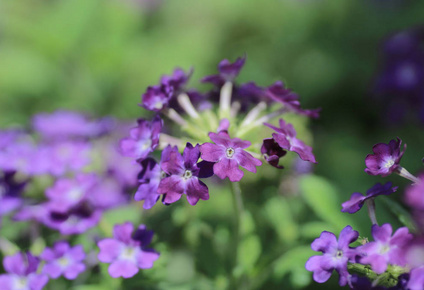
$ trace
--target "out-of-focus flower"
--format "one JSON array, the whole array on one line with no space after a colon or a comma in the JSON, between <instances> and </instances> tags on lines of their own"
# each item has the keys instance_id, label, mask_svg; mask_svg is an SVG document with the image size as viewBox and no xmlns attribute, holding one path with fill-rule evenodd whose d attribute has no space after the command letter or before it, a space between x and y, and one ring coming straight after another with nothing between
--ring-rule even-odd
<instances>
[{"instance_id":1,"label":"out-of-focus flower","mask_svg":"<svg viewBox=\"0 0 424 290\"><path fill-rule=\"evenodd\" d=\"M389 144L381 143L375 144L372 149L374 154L367 154L365 161L366 167L365 172L371 175L380 175L384 177L388 176L400 167L399 164L402 157L406 148L406 143L402 152L401 147L402 140L398 138L395 140L390 140Z\"/></svg>"},{"instance_id":2,"label":"out-of-focus flower","mask_svg":"<svg viewBox=\"0 0 424 290\"><path fill-rule=\"evenodd\" d=\"M42 270L42 272L46 274L55 279L63 275L66 279L71 280L75 279L79 274L85 271L86 267L83 261L85 258L85 254L83 249L81 245L70 247L69 243L65 241L59 241L54 244L53 248L45 248L43 252L41 253L40 258L46 262Z\"/></svg>"},{"instance_id":3,"label":"out-of-focus flower","mask_svg":"<svg viewBox=\"0 0 424 290\"><path fill-rule=\"evenodd\" d=\"M30 253L22 253L18 252L12 256L8 256L4 258L3 262L4 268L8 274L0 274L0 289L11 290L20 290L24 289L35 290L40 290L47 284L48 280L48 276L44 274L37 274L37 270L39 265L39 259L35 257Z\"/></svg>"},{"instance_id":4,"label":"out-of-focus flower","mask_svg":"<svg viewBox=\"0 0 424 290\"><path fill-rule=\"evenodd\" d=\"M98 258L102 263L110 263L108 270L109 274L114 278L122 277L127 278L133 277L139 270L139 268L144 269L153 267L153 263L159 258L159 253L151 249L146 248L150 243L153 235L153 231L148 231L144 225L140 225L134 233L134 227L129 221L123 224L114 226L113 235L114 238L107 238L98 242L99 251Z\"/></svg>"},{"instance_id":5,"label":"out-of-focus flower","mask_svg":"<svg viewBox=\"0 0 424 290\"><path fill-rule=\"evenodd\" d=\"M414 209L417 210L424 211L424 175L421 175L419 178L420 181L417 183L408 187L405 192L404 199L406 203Z\"/></svg>"},{"instance_id":6,"label":"out-of-focus flower","mask_svg":"<svg viewBox=\"0 0 424 290\"><path fill-rule=\"evenodd\" d=\"M0 217L10 212L19 208L23 204L23 200L21 194L24 189L26 185L26 182L17 182L14 180L15 172L0 172Z\"/></svg>"},{"instance_id":7,"label":"out-of-focus flower","mask_svg":"<svg viewBox=\"0 0 424 290\"><path fill-rule=\"evenodd\" d=\"M279 122L280 127L279 128L267 123L264 124L277 132L272 134L273 138L278 145L283 149L290 151L296 152L302 160L309 161L317 164L315 157L312 152L312 148L304 143L304 142L296 138L296 132L292 124L288 124L282 119L280 119Z\"/></svg>"},{"instance_id":8,"label":"out-of-focus flower","mask_svg":"<svg viewBox=\"0 0 424 290\"><path fill-rule=\"evenodd\" d=\"M240 57L233 63L232 63L227 59L222 60L219 64L218 67L219 74L215 75L212 75L204 77L201 81L205 83L211 83L218 87L221 87L224 83L228 81L231 82L235 79L244 65L246 58L244 57Z\"/></svg>"},{"instance_id":9,"label":"out-of-focus flower","mask_svg":"<svg viewBox=\"0 0 424 290\"><path fill-rule=\"evenodd\" d=\"M361 257L360 262L364 264L370 264L373 271L374 271L378 274L385 272L388 264L402 266L406 266L405 247L412 238L412 236L406 227L399 228L392 236L392 226L389 224L383 224L382 226L374 225L372 227L372 235L375 241L367 243L364 245L357 248L357 250L366 255Z\"/></svg>"},{"instance_id":10,"label":"out-of-focus flower","mask_svg":"<svg viewBox=\"0 0 424 290\"><path fill-rule=\"evenodd\" d=\"M244 174L242 170L239 169L239 165L250 172L256 172L256 166L262 165L261 161L255 158L249 153L244 150L252 144L248 141L245 141L238 138L232 138L225 132L221 131L219 134L210 132L208 137L216 144L210 143L205 143L200 146L201 158L206 161L215 162L213 166L213 172L222 179L228 177L231 182L236 182L241 180Z\"/></svg>"},{"instance_id":11,"label":"out-of-focus flower","mask_svg":"<svg viewBox=\"0 0 424 290\"><path fill-rule=\"evenodd\" d=\"M333 271L336 270L339 275L339 285L344 286L347 284L349 275L350 275L347 269L348 262L354 262L355 258L358 254L357 250L348 246L358 239L359 233L353 230L351 226L347 226L341 231L338 241L334 234L326 231L322 232L319 238L315 239L311 246L314 251L320 251L324 254L321 256L313 256L307 261L305 266L308 271L312 271L314 280L319 283L324 283L329 279Z\"/></svg>"},{"instance_id":12,"label":"out-of-focus flower","mask_svg":"<svg viewBox=\"0 0 424 290\"><path fill-rule=\"evenodd\" d=\"M375 184L373 187L368 190L366 196L362 195L361 193L355 192L351 195L350 199L342 204L342 212L347 212L352 214L360 210L367 199L374 198L380 195L388 195L392 193L396 192L398 187L392 187L392 182L388 182L383 185L379 183Z\"/></svg>"},{"instance_id":13,"label":"out-of-focus flower","mask_svg":"<svg viewBox=\"0 0 424 290\"><path fill-rule=\"evenodd\" d=\"M406 286L406 289L413 290L420 290L424 288L424 264L423 266L412 269L410 273L410 277L408 282Z\"/></svg>"}]
</instances>

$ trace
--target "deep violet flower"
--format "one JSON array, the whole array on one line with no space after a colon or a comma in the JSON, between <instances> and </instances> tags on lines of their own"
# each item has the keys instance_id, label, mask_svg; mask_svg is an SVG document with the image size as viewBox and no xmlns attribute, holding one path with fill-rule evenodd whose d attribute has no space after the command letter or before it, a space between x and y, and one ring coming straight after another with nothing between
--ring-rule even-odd
<instances>
[{"instance_id":1,"label":"deep violet flower","mask_svg":"<svg viewBox=\"0 0 424 290\"><path fill-rule=\"evenodd\" d=\"M65 241L59 241L54 244L53 248L45 248L43 252L41 253L40 258L46 262L44 266L42 271L46 274L55 279L63 275L66 279L71 280L75 279L79 274L85 271L86 267L83 261L85 258L85 254L82 246L78 245L73 247L70 247L69 243Z\"/></svg>"},{"instance_id":2,"label":"deep violet flower","mask_svg":"<svg viewBox=\"0 0 424 290\"><path fill-rule=\"evenodd\" d=\"M384 224L381 226L374 224L372 227L372 235L375 241L364 244L356 249L366 256L361 257L360 262L364 264L370 264L373 271L374 271L378 274L385 272L388 264L392 264L401 266L405 266L406 260L404 251L407 244L412 238L412 236L406 227L399 228L392 236L392 226L389 224Z\"/></svg>"},{"instance_id":3,"label":"deep violet flower","mask_svg":"<svg viewBox=\"0 0 424 290\"><path fill-rule=\"evenodd\" d=\"M406 148L406 143L402 152L401 151L401 145L402 141L399 137L397 140L390 140L389 144L381 143L375 144L372 149L374 154L368 154L365 159L366 168L365 172L371 175L381 175L383 178L389 175L400 167L399 164L402 157Z\"/></svg>"},{"instance_id":4,"label":"deep violet flower","mask_svg":"<svg viewBox=\"0 0 424 290\"><path fill-rule=\"evenodd\" d=\"M40 290L47 284L48 280L48 276L44 274L37 274L37 270L39 265L39 259L35 257L30 253L19 253L19 252L13 255L5 257L3 261L4 268L8 274L0 274L0 289L11 290L20 290L24 289L33 290Z\"/></svg>"},{"instance_id":5,"label":"deep violet flower","mask_svg":"<svg viewBox=\"0 0 424 290\"><path fill-rule=\"evenodd\" d=\"M367 199L374 198L380 195L388 195L392 193L396 192L398 187L392 187L392 182L388 182L383 185L379 183L375 184L373 187L368 190L366 196L365 196L358 192L354 192L351 196L349 200L343 203L342 204L342 212L347 212L352 214L360 210Z\"/></svg>"},{"instance_id":6,"label":"deep violet flower","mask_svg":"<svg viewBox=\"0 0 424 290\"><path fill-rule=\"evenodd\" d=\"M263 155L265 160L271 165L279 169L283 169L284 167L280 165L278 165L279 161L280 158L286 155L287 151L282 149L278 143L273 139L272 138L268 138L263 140L263 143L261 148L261 152Z\"/></svg>"},{"instance_id":7,"label":"deep violet flower","mask_svg":"<svg viewBox=\"0 0 424 290\"><path fill-rule=\"evenodd\" d=\"M173 203L181 198L182 194L186 194L188 202L192 205L196 205L199 199L208 200L209 198L208 188L199 178L200 169L197 162L198 162L200 155L199 147L198 143L194 148L191 143L187 143L182 156L177 150L170 152L169 159L161 163L161 167L164 172L170 176L161 179L157 192L165 195L163 201L166 204Z\"/></svg>"},{"instance_id":8,"label":"deep violet flower","mask_svg":"<svg viewBox=\"0 0 424 290\"><path fill-rule=\"evenodd\" d=\"M123 155L137 159L143 159L158 146L160 132L162 128L162 121L158 115L150 122L143 119L138 119L138 126L130 130L130 137L125 138L121 140L121 151Z\"/></svg>"},{"instance_id":9,"label":"deep violet flower","mask_svg":"<svg viewBox=\"0 0 424 290\"><path fill-rule=\"evenodd\" d=\"M348 247L350 246L348 245L357 240L359 233L353 230L351 226L346 226L341 232L338 241L336 237L333 233L325 231L321 233L320 237L314 240L311 245L312 250L316 251L320 251L324 254L321 256L313 256L307 260L305 267L308 271L312 271L314 280L319 283L324 283L329 279L333 271L336 270L339 275L339 285L342 286L346 285L348 281L349 273L347 269L347 262L353 262L358 253L355 248Z\"/></svg>"},{"instance_id":10,"label":"deep violet flower","mask_svg":"<svg viewBox=\"0 0 424 290\"><path fill-rule=\"evenodd\" d=\"M304 143L300 140L296 138L296 132L292 124L287 123L282 119L280 119L279 122L280 127L279 128L267 123L264 124L277 132L272 134L273 138L278 145L283 149L290 151L296 152L302 160L317 163L315 157L312 152L312 148Z\"/></svg>"},{"instance_id":11,"label":"deep violet flower","mask_svg":"<svg viewBox=\"0 0 424 290\"><path fill-rule=\"evenodd\" d=\"M232 82L237 76L244 65L246 58L247 57L240 57L233 63L232 63L227 59L222 60L219 64L218 67L219 74L207 76L202 79L201 82L206 83L211 83L218 87L221 87L224 83L228 81Z\"/></svg>"},{"instance_id":12,"label":"deep violet flower","mask_svg":"<svg viewBox=\"0 0 424 290\"><path fill-rule=\"evenodd\" d=\"M108 270L109 274L114 278L122 277L127 278L133 277L139 270L139 268L144 269L153 267L153 262L159 258L159 253L151 249L146 248L150 243L153 235L153 231L148 231L144 225L139 226L136 232L134 232L134 226L129 222L128 222L114 226L113 234L113 238L107 238L98 242L99 251L98 258L102 263L110 263Z\"/></svg>"},{"instance_id":13,"label":"deep violet flower","mask_svg":"<svg viewBox=\"0 0 424 290\"><path fill-rule=\"evenodd\" d=\"M245 172L239 169L239 165L248 171L256 173L256 166L262 165L262 162L254 157L243 149L248 148L251 144L251 142L242 140L238 138L231 138L227 133L223 132L217 133L210 132L208 137L216 144L210 143L205 143L200 146L201 158L206 161L212 162L216 162L213 166L213 172L222 179L228 177L231 182L237 182L241 180Z\"/></svg>"},{"instance_id":14,"label":"deep violet flower","mask_svg":"<svg viewBox=\"0 0 424 290\"><path fill-rule=\"evenodd\" d=\"M23 203L21 196L21 194L26 185L26 182L17 182L14 180L15 172L3 172L5 173L0 172L0 217L10 212L19 208Z\"/></svg>"}]
</instances>

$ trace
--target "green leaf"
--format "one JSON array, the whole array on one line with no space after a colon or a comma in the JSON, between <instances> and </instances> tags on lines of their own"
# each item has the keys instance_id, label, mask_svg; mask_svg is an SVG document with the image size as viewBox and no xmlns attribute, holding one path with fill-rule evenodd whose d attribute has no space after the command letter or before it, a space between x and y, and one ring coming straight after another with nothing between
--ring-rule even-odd
<instances>
[{"instance_id":1,"label":"green leaf","mask_svg":"<svg viewBox=\"0 0 424 290\"><path fill-rule=\"evenodd\" d=\"M256 235L250 235L242 240L238 248L238 254L237 258L238 260L238 264L246 273L252 270L259 257L261 253L261 245L259 237Z\"/></svg>"},{"instance_id":2,"label":"green leaf","mask_svg":"<svg viewBox=\"0 0 424 290\"><path fill-rule=\"evenodd\" d=\"M399 204L388 197L386 196L381 196L379 199L383 201L385 204L386 208L394 214L402 224L406 226L411 232L415 232L416 231L416 227L410 215L407 210L406 210Z\"/></svg>"},{"instance_id":3,"label":"green leaf","mask_svg":"<svg viewBox=\"0 0 424 290\"><path fill-rule=\"evenodd\" d=\"M313 221L315 222L311 222L303 224L300 229L300 235L305 238L316 238L320 235L322 231L326 231L335 232L338 230L333 224L325 223L327 222Z\"/></svg>"},{"instance_id":4,"label":"green leaf","mask_svg":"<svg viewBox=\"0 0 424 290\"><path fill-rule=\"evenodd\" d=\"M274 271L274 278L280 279L286 274L292 271L297 268L303 268L307 260L316 253L308 246L299 246L288 251L283 255L275 262ZM298 269L294 271L300 271Z\"/></svg>"}]
</instances>

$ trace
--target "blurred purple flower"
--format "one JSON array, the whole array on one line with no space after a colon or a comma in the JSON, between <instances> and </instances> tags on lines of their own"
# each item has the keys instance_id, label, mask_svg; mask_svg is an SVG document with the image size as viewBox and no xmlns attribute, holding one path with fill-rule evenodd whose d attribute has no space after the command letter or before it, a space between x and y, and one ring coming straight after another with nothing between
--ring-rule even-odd
<instances>
[{"instance_id":1,"label":"blurred purple flower","mask_svg":"<svg viewBox=\"0 0 424 290\"><path fill-rule=\"evenodd\" d=\"M315 239L311 245L312 250L316 251L320 251L324 254L321 256L313 256L307 260L305 267L308 271L312 271L314 280L319 283L324 283L329 279L333 271L336 270L339 275L339 285L344 287L347 283L350 275L347 269L348 262L354 262L355 258L358 254L357 249L349 247L349 244L357 240L359 233L353 230L351 226L346 226L341 232L338 241L334 234L326 231L322 232L319 238Z\"/></svg>"},{"instance_id":2,"label":"blurred purple flower","mask_svg":"<svg viewBox=\"0 0 424 290\"><path fill-rule=\"evenodd\" d=\"M158 187L160 182L162 178L162 172L159 164L154 160L150 158L146 158L140 163L142 168L141 172L140 172L138 177L140 184L134 197L135 200L138 201L144 200L143 209L149 209L153 207L159 199L160 195L158 192Z\"/></svg>"},{"instance_id":3,"label":"blurred purple flower","mask_svg":"<svg viewBox=\"0 0 424 290\"><path fill-rule=\"evenodd\" d=\"M410 277L405 289L412 290L420 290L424 289L424 265L419 267L418 267L411 270L410 273Z\"/></svg>"},{"instance_id":4,"label":"blurred purple flower","mask_svg":"<svg viewBox=\"0 0 424 290\"><path fill-rule=\"evenodd\" d=\"M110 263L108 270L109 274L114 278L122 277L127 278L133 277L139 270L139 268L144 269L153 267L153 263L159 258L159 253L151 249L146 248L151 241L153 235L153 231L148 231L144 225L139 226L136 232L134 232L134 226L129 222L128 222L114 226L113 234L113 238L107 238L98 242L99 251L98 258L102 263Z\"/></svg>"},{"instance_id":5,"label":"blurred purple flower","mask_svg":"<svg viewBox=\"0 0 424 290\"><path fill-rule=\"evenodd\" d=\"M365 159L366 168L365 172L371 175L381 175L383 178L389 175L400 167L399 164L402 157L406 148L406 143L402 152L401 151L401 145L402 141L399 137L397 140L390 140L389 144L381 143L375 144L372 149L374 154L368 154Z\"/></svg>"},{"instance_id":6,"label":"blurred purple flower","mask_svg":"<svg viewBox=\"0 0 424 290\"><path fill-rule=\"evenodd\" d=\"M368 190L366 196L362 195L361 193L355 192L351 195L350 199L342 204L342 212L347 212L352 214L360 210L367 199L374 198L380 195L388 195L392 193L396 192L398 187L392 187L392 182L388 182L383 185L379 183L375 184L373 187Z\"/></svg>"},{"instance_id":7,"label":"blurred purple flower","mask_svg":"<svg viewBox=\"0 0 424 290\"><path fill-rule=\"evenodd\" d=\"M21 198L21 194L25 187L28 182L17 182L14 180L15 172L0 172L0 217L6 214L19 208L23 203L23 199Z\"/></svg>"},{"instance_id":8,"label":"blurred purple flower","mask_svg":"<svg viewBox=\"0 0 424 290\"><path fill-rule=\"evenodd\" d=\"M24 289L33 290L40 290L47 284L48 280L48 276L41 274L37 274L37 270L39 265L39 259L35 257L30 253L22 253L18 252L12 256L8 256L4 258L3 262L4 268L8 274L0 274L0 289L9 290L20 290Z\"/></svg>"},{"instance_id":9,"label":"blurred purple flower","mask_svg":"<svg viewBox=\"0 0 424 290\"><path fill-rule=\"evenodd\" d=\"M131 129L130 133L130 137L125 138L121 140L121 151L123 155L137 159L143 159L157 147L159 142L159 138L160 132L162 128L162 121L158 115L150 122L143 119L138 119L138 127Z\"/></svg>"},{"instance_id":10,"label":"blurred purple flower","mask_svg":"<svg viewBox=\"0 0 424 290\"><path fill-rule=\"evenodd\" d=\"M388 263L389 264L401 266L406 266L405 247L412 238L412 236L406 227L399 228L392 236L392 226L389 224L384 224L381 226L374 224L372 227L372 235L375 241L367 243L357 248L363 256L361 257L360 262L364 264L370 264L373 271L374 271L378 274L381 274L386 271Z\"/></svg>"},{"instance_id":11,"label":"blurred purple flower","mask_svg":"<svg viewBox=\"0 0 424 290\"><path fill-rule=\"evenodd\" d=\"M415 184L409 186L405 191L404 199L406 204L410 206L415 210L424 211L424 174L423 174L419 176L419 182Z\"/></svg>"},{"instance_id":12,"label":"blurred purple flower","mask_svg":"<svg viewBox=\"0 0 424 290\"><path fill-rule=\"evenodd\" d=\"M240 71L244 65L246 58L247 57L240 57L233 63L226 59L223 60L219 63L218 68L219 73L220 74L207 76L202 79L201 82L206 83L211 83L218 87L221 87L224 83L228 81L231 82L237 77Z\"/></svg>"},{"instance_id":13,"label":"blurred purple flower","mask_svg":"<svg viewBox=\"0 0 424 290\"><path fill-rule=\"evenodd\" d=\"M303 143L304 142L296 138L296 132L292 124L286 124L284 120L280 118L279 122L280 128L279 128L267 123L263 124L276 131L277 132L272 134L273 138L278 145L283 149L290 151L296 152L302 160L317 163L315 157L312 152L312 148Z\"/></svg>"},{"instance_id":14,"label":"blurred purple flower","mask_svg":"<svg viewBox=\"0 0 424 290\"><path fill-rule=\"evenodd\" d=\"M83 261L86 255L85 254L82 246L78 245L73 247L70 247L69 243L65 241L59 241L54 244L53 248L45 248L43 252L41 253L40 258L46 262L42 270L43 273L48 275L52 278L55 279L63 275L66 279L70 280L74 280L79 274L85 271L86 267Z\"/></svg>"},{"instance_id":15,"label":"blurred purple flower","mask_svg":"<svg viewBox=\"0 0 424 290\"><path fill-rule=\"evenodd\" d=\"M213 166L213 172L222 179L228 177L231 182L237 182L241 180L245 172L239 169L239 165L248 171L256 173L256 166L262 165L262 162L254 157L243 149L247 148L252 144L248 141L245 141L238 138L230 138L228 134L222 131L218 133L209 132L209 138L216 144L210 143L205 143L200 146L201 158L206 161L211 162L216 162Z\"/></svg>"}]
</instances>

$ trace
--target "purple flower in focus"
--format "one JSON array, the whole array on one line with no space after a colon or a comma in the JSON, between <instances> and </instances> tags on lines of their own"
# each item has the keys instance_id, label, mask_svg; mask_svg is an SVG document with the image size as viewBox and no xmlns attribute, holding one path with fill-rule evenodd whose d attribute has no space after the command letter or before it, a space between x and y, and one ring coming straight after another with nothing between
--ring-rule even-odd
<instances>
[{"instance_id":1,"label":"purple flower in focus","mask_svg":"<svg viewBox=\"0 0 424 290\"><path fill-rule=\"evenodd\" d=\"M286 124L284 120L280 118L279 122L280 128L279 128L267 123L264 124L277 132L272 134L273 138L278 145L283 149L290 151L296 152L302 160L317 163L315 157L312 152L312 148L303 143L304 142L296 138L296 132L292 124Z\"/></svg>"},{"instance_id":2,"label":"purple flower in focus","mask_svg":"<svg viewBox=\"0 0 424 290\"><path fill-rule=\"evenodd\" d=\"M347 267L348 262L354 262L355 258L358 254L355 248L348 247L350 246L348 245L357 240L359 233L353 230L351 226L346 226L341 232L338 241L334 234L326 231L322 232L319 238L315 239L311 245L312 250L316 251L320 251L324 254L321 256L313 256L307 260L305 267L308 271L312 271L314 280L319 283L324 283L329 279L333 271L336 270L339 275L339 285L342 286L347 285L349 274Z\"/></svg>"},{"instance_id":3,"label":"purple flower in focus","mask_svg":"<svg viewBox=\"0 0 424 290\"><path fill-rule=\"evenodd\" d=\"M226 59L223 60L219 63L218 68L219 73L220 74L207 76L202 79L201 82L206 83L211 83L218 87L221 87L224 83L228 81L232 82L237 76L244 65L246 58L244 57L240 57L233 63Z\"/></svg>"},{"instance_id":4,"label":"purple flower in focus","mask_svg":"<svg viewBox=\"0 0 424 290\"><path fill-rule=\"evenodd\" d=\"M109 274L114 278L122 277L127 278L133 277L139 270L139 268L144 269L153 267L153 262L159 258L159 253L158 253L151 249L146 248L151 241L153 235L153 231L148 231L144 225L140 225L134 234L134 227L129 221L123 224L114 226L113 234L114 238L107 238L98 242L99 251L98 258L102 263L110 263L108 270Z\"/></svg>"},{"instance_id":5,"label":"purple flower in focus","mask_svg":"<svg viewBox=\"0 0 424 290\"><path fill-rule=\"evenodd\" d=\"M275 102L283 104L285 108L298 114L305 115L314 118L318 118L319 116L320 109L308 110L302 109L300 104L298 95L289 89L285 88L284 83L277 81L266 89L265 96Z\"/></svg>"},{"instance_id":6,"label":"purple flower in focus","mask_svg":"<svg viewBox=\"0 0 424 290\"><path fill-rule=\"evenodd\" d=\"M385 272L388 264L402 266L406 266L406 261L404 249L408 242L412 239L412 235L408 231L406 227L399 228L392 236L392 226L389 224L384 224L381 226L374 224L372 227L372 234L375 240L357 248L361 253L367 255L360 258L360 262L364 264L370 264L373 271L374 271L378 274Z\"/></svg>"},{"instance_id":7,"label":"purple flower in focus","mask_svg":"<svg viewBox=\"0 0 424 290\"><path fill-rule=\"evenodd\" d=\"M121 140L121 151L123 155L137 159L143 159L157 147L159 142L159 138L160 132L162 128L162 121L158 115L150 122L140 118L138 121L138 127L131 129L130 133L130 137L125 138Z\"/></svg>"},{"instance_id":8,"label":"purple flower in focus","mask_svg":"<svg viewBox=\"0 0 424 290\"><path fill-rule=\"evenodd\" d=\"M198 162L200 156L199 145L194 146L188 142L182 156L177 150L170 151L169 159L161 163L161 167L164 172L169 175L160 181L160 182L157 192L165 195L163 201L166 204L173 203L181 198L182 194L186 194L188 202L192 205L196 205L199 199L208 200L209 198L208 188L203 182L199 180L200 174L200 170Z\"/></svg>"},{"instance_id":9,"label":"purple flower in focus","mask_svg":"<svg viewBox=\"0 0 424 290\"><path fill-rule=\"evenodd\" d=\"M372 149L374 154L368 154L365 159L366 168L365 172L371 175L381 175L383 178L389 175L400 167L399 164L402 157L406 148L406 143L402 152L401 151L401 146L402 140L398 138L395 140L390 140L389 144L381 143L375 144Z\"/></svg>"},{"instance_id":10,"label":"purple flower in focus","mask_svg":"<svg viewBox=\"0 0 424 290\"><path fill-rule=\"evenodd\" d=\"M59 241L54 244L53 248L45 248L43 252L41 253L40 258L46 262L43 268L43 273L48 275L52 278L56 279L62 275L69 280L73 280L81 273L85 271L86 267L83 261L85 258L85 254L82 246L80 245L71 248L68 242L64 241Z\"/></svg>"},{"instance_id":11,"label":"purple flower in focus","mask_svg":"<svg viewBox=\"0 0 424 290\"><path fill-rule=\"evenodd\" d=\"M238 138L230 138L228 134L222 131L223 132L217 133L210 132L208 137L216 144L210 143L205 143L200 146L201 158L206 161L211 162L216 162L213 166L213 173L222 179L229 178L231 182L237 182L241 180L245 172L239 169L239 165L249 171L256 173L256 166L262 165L262 162L254 157L243 149L248 148L251 144L251 142L242 140Z\"/></svg>"},{"instance_id":12,"label":"purple flower in focus","mask_svg":"<svg viewBox=\"0 0 424 290\"><path fill-rule=\"evenodd\" d=\"M379 183L376 184L371 188L367 191L367 195L365 196L360 193L356 192L353 193L348 201L342 203L342 212L347 212L352 214L360 210L367 199L374 198L380 195L388 195L392 193L396 192L398 187L392 187L392 182L388 182L383 185Z\"/></svg>"},{"instance_id":13,"label":"purple flower in focus","mask_svg":"<svg viewBox=\"0 0 424 290\"><path fill-rule=\"evenodd\" d=\"M14 180L15 172L3 172L5 173L0 172L0 217L10 212L19 208L23 203L23 199L21 198L21 194L23 190L26 185L26 182L19 183Z\"/></svg>"},{"instance_id":14,"label":"purple flower in focus","mask_svg":"<svg viewBox=\"0 0 424 290\"><path fill-rule=\"evenodd\" d=\"M20 290L24 289L33 290L40 290L47 284L48 280L48 276L41 274L37 274L37 270L39 265L39 260L30 253L20 253L18 252L12 256L8 256L4 258L3 262L4 268L8 274L0 274L0 289L9 290Z\"/></svg>"},{"instance_id":15,"label":"purple flower in focus","mask_svg":"<svg viewBox=\"0 0 424 290\"><path fill-rule=\"evenodd\" d=\"M278 165L279 161L280 158L286 155L287 151L282 149L278 143L273 139L272 138L268 138L263 140L263 143L261 148L261 152L263 155L265 160L271 165L279 169L283 169L284 167L280 165Z\"/></svg>"}]
</instances>

